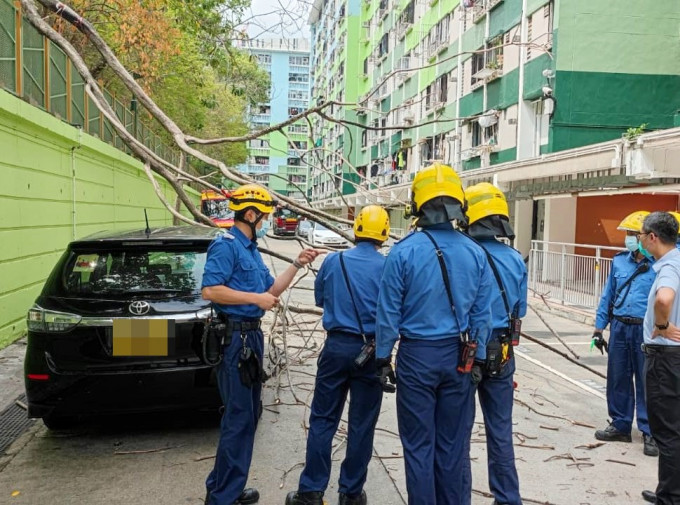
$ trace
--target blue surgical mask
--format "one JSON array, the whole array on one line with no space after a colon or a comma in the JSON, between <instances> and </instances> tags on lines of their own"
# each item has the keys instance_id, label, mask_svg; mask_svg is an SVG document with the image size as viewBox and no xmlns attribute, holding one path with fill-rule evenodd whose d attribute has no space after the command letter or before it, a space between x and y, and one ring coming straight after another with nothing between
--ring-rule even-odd
<instances>
[{"instance_id":1,"label":"blue surgical mask","mask_svg":"<svg viewBox=\"0 0 680 505\"><path fill-rule=\"evenodd\" d=\"M256 230L256 236L259 240L259 238L263 238L267 233L270 227L270 223L268 219L263 219L261 228Z\"/></svg>"},{"instance_id":2,"label":"blue surgical mask","mask_svg":"<svg viewBox=\"0 0 680 505\"><path fill-rule=\"evenodd\" d=\"M652 255L643 247L641 242L639 242L638 245L638 251L642 254L647 258L652 258Z\"/></svg>"},{"instance_id":3,"label":"blue surgical mask","mask_svg":"<svg viewBox=\"0 0 680 505\"><path fill-rule=\"evenodd\" d=\"M625 239L625 246L629 251L634 252L638 251L639 249L639 244L637 238L634 236L626 236Z\"/></svg>"}]
</instances>

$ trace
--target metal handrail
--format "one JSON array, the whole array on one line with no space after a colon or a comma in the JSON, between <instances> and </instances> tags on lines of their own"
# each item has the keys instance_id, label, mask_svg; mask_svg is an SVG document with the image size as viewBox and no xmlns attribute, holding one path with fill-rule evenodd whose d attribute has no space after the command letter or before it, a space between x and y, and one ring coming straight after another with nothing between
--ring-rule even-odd
<instances>
[{"instance_id":1,"label":"metal handrail","mask_svg":"<svg viewBox=\"0 0 680 505\"><path fill-rule=\"evenodd\" d=\"M611 269L612 254L607 254L603 256L603 252L615 253L625 249L615 247L586 244L532 240L529 261L529 285L534 292L546 294L552 299L566 305L572 305L593 310L597 308L602 290Z\"/></svg>"}]
</instances>

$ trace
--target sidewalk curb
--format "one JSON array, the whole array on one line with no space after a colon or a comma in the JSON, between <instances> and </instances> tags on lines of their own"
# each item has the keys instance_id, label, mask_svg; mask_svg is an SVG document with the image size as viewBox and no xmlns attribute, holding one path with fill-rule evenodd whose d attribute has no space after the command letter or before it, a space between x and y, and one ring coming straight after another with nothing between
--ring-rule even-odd
<instances>
[{"instance_id":1,"label":"sidewalk curb","mask_svg":"<svg viewBox=\"0 0 680 505\"><path fill-rule=\"evenodd\" d=\"M536 297L530 297L528 302L532 308L542 313L560 317L594 327L595 323L595 315L584 310L556 303Z\"/></svg>"}]
</instances>

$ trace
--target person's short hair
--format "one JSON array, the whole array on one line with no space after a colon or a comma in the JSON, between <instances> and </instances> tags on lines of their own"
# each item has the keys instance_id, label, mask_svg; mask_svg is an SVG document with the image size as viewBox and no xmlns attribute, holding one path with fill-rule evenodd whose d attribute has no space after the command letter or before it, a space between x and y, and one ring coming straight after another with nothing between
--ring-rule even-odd
<instances>
[{"instance_id":1,"label":"person's short hair","mask_svg":"<svg viewBox=\"0 0 680 505\"><path fill-rule=\"evenodd\" d=\"M642 230L643 233L653 233L659 238L661 242L668 245L676 243L678 236L678 222L670 213L657 211L649 214L643 221Z\"/></svg>"}]
</instances>

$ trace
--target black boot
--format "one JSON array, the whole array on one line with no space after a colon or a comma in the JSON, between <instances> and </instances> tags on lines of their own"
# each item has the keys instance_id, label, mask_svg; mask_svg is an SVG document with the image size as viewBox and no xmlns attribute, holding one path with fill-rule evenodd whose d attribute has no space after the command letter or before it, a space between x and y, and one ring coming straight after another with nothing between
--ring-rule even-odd
<instances>
[{"instance_id":1,"label":"black boot","mask_svg":"<svg viewBox=\"0 0 680 505\"><path fill-rule=\"evenodd\" d=\"M339 493L339 498L338 505L367 505L367 496L363 489L359 496L351 497L343 493Z\"/></svg>"},{"instance_id":2,"label":"black boot","mask_svg":"<svg viewBox=\"0 0 680 505\"><path fill-rule=\"evenodd\" d=\"M252 488L245 488L235 503L235 505L248 505L257 503L259 500L259 493L256 489Z\"/></svg>"},{"instance_id":3,"label":"black boot","mask_svg":"<svg viewBox=\"0 0 680 505\"><path fill-rule=\"evenodd\" d=\"M324 492L301 492L293 491L288 494L285 501L285 505L324 505L323 500Z\"/></svg>"},{"instance_id":4,"label":"black boot","mask_svg":"<svg viewBox=\"0 0 680 505\"><path fill-rule=\"evenodd\" d=\"M618 431L611 423L606 429L602 430L597 430L595 433L595 438L598 440L612 442L631 442L632 440L630 432L628 434Z\"/></svg>"},{"instance_id":5,"label":"black boot","mask_svg":"<svg viewBox=\"0 0 680 505\"><path fill-rule=\"evenodd\" d=\"M656 503L656 496L655 492L647 490L643 490L641 494L644 500L651 503Z\"/></svg>"},{"instance_id":6,"label":"black boot","mask_svg":"<svg viewBox=\"0 0 680 505\"><path fill-rule=\"evenodd\" d=\"M650 435L643 434L643 453L648 456L657 457L659 453L658 447L653 437Z\"/></svg>"}]
</instances>

